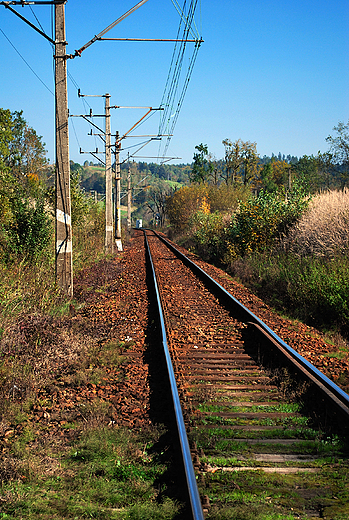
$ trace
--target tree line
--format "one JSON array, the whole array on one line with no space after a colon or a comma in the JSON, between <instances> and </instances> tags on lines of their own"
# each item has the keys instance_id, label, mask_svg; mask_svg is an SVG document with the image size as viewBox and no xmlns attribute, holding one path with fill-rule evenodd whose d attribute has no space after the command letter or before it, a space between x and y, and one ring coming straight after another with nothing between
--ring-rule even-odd
<instances>
[{"instance_id":1,"label":"tree line","mask_svg":"<svg viewBox=\"0 0 349 520\"><path fill-rule=\"evenodd\" d=\"M294 179L302 180L309 193L315 193L321 190L330 189L343 189L349 184L349 122L345 124L340 122L334 128L335 135L329 135L326 139L330 149L324 153L318 152L317 156L311 155L305 155L299 158L291 155L265 156L261 158L257 153L257 143L240 139L233 142L227 138L222 141L224 148L224 158L217 160L210 153L207 145L202 143L196 146L189 180L193 183L207 183L213 185L218 185L222 182L232 186L241 185L250 187L252 191L257 192L263 189L269 192L275 192L282 188L290 189Z\"/></svg>"}]
</instances>

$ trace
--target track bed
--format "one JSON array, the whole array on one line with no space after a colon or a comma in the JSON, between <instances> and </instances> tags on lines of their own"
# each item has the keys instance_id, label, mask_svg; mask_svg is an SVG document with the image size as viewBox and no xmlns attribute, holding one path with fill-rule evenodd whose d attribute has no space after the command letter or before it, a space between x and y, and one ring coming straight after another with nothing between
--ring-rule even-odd
<instances>
[{"instance_id":1,"label":"track bed","mask_svg":"<svg viewBox=\"0 0 349 520\"><path fill-rule=\"evenodd\" d=\"M248 325L233 315L189 268L151 232L147 233L162 302L167 332L167 337L179 391L205 514L210 518L269 519L324 518L341 520L349 517L348 461L344 442L334 431L330 422L309 408L308 385L285 366L271 368L260 363L261 355Z\"/></svg>"}]
</instances>

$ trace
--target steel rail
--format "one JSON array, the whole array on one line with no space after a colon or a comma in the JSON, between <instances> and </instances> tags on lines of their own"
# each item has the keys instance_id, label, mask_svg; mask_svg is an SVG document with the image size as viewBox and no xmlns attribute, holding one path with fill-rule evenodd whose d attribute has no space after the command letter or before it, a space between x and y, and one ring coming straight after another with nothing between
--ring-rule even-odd
<instances>
[{"instance_id":1,"label":"steel rail","mask_svg":"<svg viewBox=\"0 0 349 520\"><path fill-rule=\"evenodd\" d=\"M247 324L255 325L256 329L263 333L267 340L268 336L273 340L273 344L280 347L281 353L287 354L288 359L292 359L303 368L304 373L308 372L311 376L313 383L317 384L319 390L331 400L335 406L346 415L349 420L349 395L339 387L324 374L302 356L286 343L271 329L266 324L226 290L215 280L196 264L182 253L166 239L154 231L154 233L170 250L174 252L177 257L213 289L217 296L224 300L230 309L236 308Z\"/></svg>"},{"instance_id":2,"label":"steel rail","mask_svg":"<svg viewBox=\"0 0 349 520\"><path fill-rule=\"evenodd\" d=\"M204 517L194 469L182 411L172 362L168 346L166 330L164 318L162 310L161 300L155 270L145 229L144 236L147 255L151 268L158 309L162 337L162 341L166 362L171 390L177 426L183 459L193 519L194 520L204 520Z\"/></svg>"}]
</instances>

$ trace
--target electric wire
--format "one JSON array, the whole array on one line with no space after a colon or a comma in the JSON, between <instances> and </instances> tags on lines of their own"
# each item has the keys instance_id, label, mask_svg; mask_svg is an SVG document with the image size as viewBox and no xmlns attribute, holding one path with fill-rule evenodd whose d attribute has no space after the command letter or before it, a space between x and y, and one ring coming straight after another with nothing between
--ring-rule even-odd
<instances>
[{"instance_id":1,"label":"electric wire","mask_svg":"<svg viewBox=\"0 0 349 520\"><path fill-rule=\"evenodd\" d=\"M173 134L173 130L175 126L181 109L191 76L201 41L200 36L198 36L194 49L189 60L189 65L183 81L181 93L177 95L182 75L184 57L187 49L186 42L190 32L193 34L192 25L197 30L194 19L195 11L199 0L192 0L185 14L186 6L186 0L184 1L183 10L179 5L177 0L172 0L172 2L180 13L180 20L177 35L177 40L182 31L181 39L184 40L179 45L175 44L173 52L169 71L166 82L162 100L160 105L164 110L160 118L159 129L159 135L164 134ZM165 156L172 136L168 136L165 143L163 152L161 154L161 149L163 145L163 141L160 142L158 154L159 158Z\"/></svg>"},{"instance_id":2,"label":"electric wire","mask_svg":"<svg viewBox=\"0 0 349 520\"><path fill-rule=\"evenodd\" d=\"M0 29L0 30L3 35L7 40L16 52L24 62L31 71L42 84L54 97L54 93L52 91L38 75L26 60L15 46L7 36L1 28Z\"/></svg>"},{"instance_id":3,"label":"electric wire","mask_svg":"<svg viewBox=\"0 0 349 520\"><path fill-rule=\"evenodd\" d=\"M164 107L169 105L165 105L165 98L171 78L171 73L174 61L176 56L177 42L176 42L174 46L174 50L173 51L170 65L168 74L162 99L160 106ZM181 18L177 32L176 40L177 39L179 39L180 29L182 21L182 18ZM162 121L166 119L166 115L165 110L160 119L160 125L162 124ZM160 133L161 125L159 128L159 134Z\"/></svg>"},{"instance_id":4,"label":"electric wire","mask_svg":"<svg viewBox=\"0 0 349 520\"><path fill-rule=\"evenodd\" d=\"M184 12L178 3L177 0L171 0L175 8L179 14L185 24L187 24L187 19L185 14L184 13ZM189 27L189 29L194 39L200 38L199 34L196 27L195 23L194 21L194 25L196 30L196 35L195 33L192 28L193 27Z\"/></svg>"},{"instance_id":5,"label":"electric wire","mask_svg":"<svg viewBox=\"0 0 349 520\"><path fill-rule=\"evenodd\" d=\"M80 87L77 82L72 75L68 69L67 74L74 87L78 92L80 89ZM88 109L91 109L91 107L87 100L86 100L84 96L81 96L80 98L85 112L88 112ZM97 140L95 135L94 137L94 141L96 149L97 147ZM75 127L73 121L72 119L73 131L76 133ZM79 148L80 149L81 148L78 139L77 140ZM92 132L92 125L90 125L90 129ZM92 116L92 122L94 118ZM77 134L76 137L77 139Z\"/></svg>"},{"instance_id":6,"label":"electric wire","mask_svg":"<svg viewBox=\"0 0 349 520\"><path fill-rule=\"evenodd\" d=\"M184 99L189 83L192 72L196 59L199 47L196 43L196 48L191 60L186 77L184 84L183 89L180 96L175 114L171 125L168 131L169 134L173 134L175 125L176 125L178 118ZM162 156L165 157L171 140L171 135L167 137L166 142Z\"/></svg>"},{"instance_id":7,"label":"electric wire","mask_svg":"<svg viewBox=\"0 0 349 520\"><path fill-rule=\"evenodd\" d=\"M191 58L189 65L183 85L181 93L178 100L176 111L175 111L171 125L168 130L168 134L173 134L174 128L176 124L184 99L189 83L194 66L197 56L199 48L199 43L196 42L194 52ZM168 136L166 144L164 154L165 155L167 151L171 138L172 137Z\"/></svg>"},{"instance_id":8,"label":"electric wire","mask_svg":"<svg viewBox=\"0 0 349 520\"><path fill-rule=\"evenodd\" d=\"M178 89L180 76L181 74L184 55L186 48L186 41L180 43L179 48L177 53L177 46L175 46L174 50L168 78L166 85L168 86L167 99L165 103L164 100L166 93L166 86L164 92L163 101L165 108L160 125L160 129L159 133L165 133L165 124L169 125L174 104L176 95ZM186 17L187 22L183 30L182 41L187 39L197 2L196 0L195 5L191 2L187 18ZM182 19L181 19L179 24L178 35L180 34ZM171 71L174 60L175 62L170 82ZM184 8L186 3L184 2Z\"/></svg>"},{"instance_id":9,"label":"electric wire","mask_svg":"<svg viewBox=\"0 0 349 520\"><path fill-rule=\"evenodd\" d=\"M122 150L122 151L129 150L129 149L137 147L149 142L149 138L148 140L144 141L143 142L134 144L127 147L123 147Z\"/></svg>"},{"instance_id":10,"label":"electric wire","mask_svg":"<svg viewBox=\"0 0 349 520\"><path fill-rule=\"evenodd\" d=\"M72 127L73 128L73 132L75 136L79 150L81 148L79 140L77 134L74 123L73 119L71 119Z\"/></svg>"},{"instance_id":11,"label":"electric wire","mask_svg":"<svg viewBox=\"0 0 349 520\"><path fill-rule=\"evenodd\" d=\"M36 20L39 25L42 32L46 35L47 35L39 20L36 15L31 6L29 5L31 11ZM52 43L51 45L53 45Z\"/></svg>"}]
</instances>

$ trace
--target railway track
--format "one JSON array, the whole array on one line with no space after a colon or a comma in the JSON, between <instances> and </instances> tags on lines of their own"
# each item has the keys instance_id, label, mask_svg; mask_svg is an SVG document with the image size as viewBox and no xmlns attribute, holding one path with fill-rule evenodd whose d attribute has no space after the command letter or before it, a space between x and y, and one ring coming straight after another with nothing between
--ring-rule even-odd
<instances>
[{"instance_id":1,"label":"railway track","mask_svg":"<svg viewBox=\"0 0 349 520\"><path fill-rule=\"evenodd\" d=\"M193 519L209 518L304 519L312 518L349 519L349 496L348 463L344 438L349 428L349 396L289 347L255 316L180 253L169 243L150 231L144 231L158 298L162 308L159 312L167 365L170 373L172 392L190 498Z\"/></svg>"}]
</instances>

